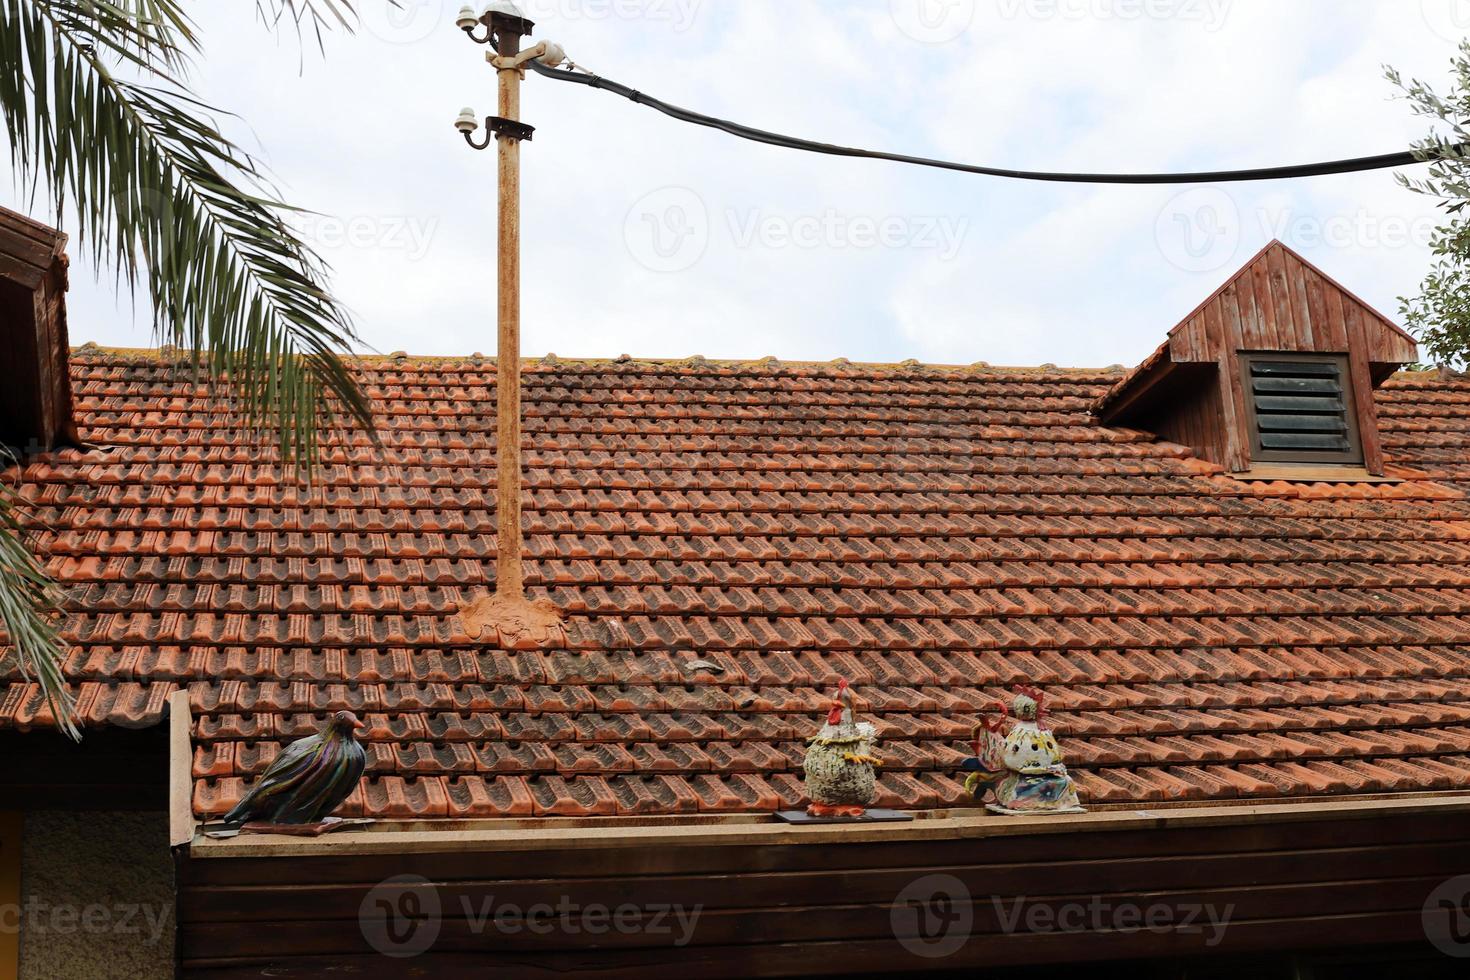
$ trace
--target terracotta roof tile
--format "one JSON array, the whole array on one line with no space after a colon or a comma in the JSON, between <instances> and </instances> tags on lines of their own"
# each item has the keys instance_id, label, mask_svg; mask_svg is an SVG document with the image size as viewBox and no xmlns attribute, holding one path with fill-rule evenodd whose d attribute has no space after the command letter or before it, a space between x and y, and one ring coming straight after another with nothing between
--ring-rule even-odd
<instances>
[{"instance_id":1,"label":"terracotta roof tile","mask_svg":"<svg viewBox=\"0 0 1470 980\"><path fill-rule=\"evenodd\" d=\"M373 769L347 809L382 818L741 812L801 803L800 752L838 678L848 677L884 740L880 802L912 808L959 805L965 796L955 777L980 712L1020 681L1044 685L1086 798L1116 804L1434 790L1470 786L1470 597L1470 381L1401 374L1377 396L1394 485L1240 483L1139 433L1101 428L1087 410L1117 379L1106 373L735 365L535 364L526 371L528 587L566 611L569 649L505 650L466 637L456 611L494 582L493 365L471 361L368 361L364 377L382 409L384 448L329 445L311 493L289 485L204 403L202 391L153 357L106 353L78 357L73 368L79 424L104 454L68 450L33 459L17 476L38 547L69 592L66 669L86 725L156 725L172 690L187 689L194 714L195 811L221 815L287 742L315 731L338 708L360 712ZM28 730L53 725L38 689L0 663L0 724Z\"/></svg>"}]
</instances>

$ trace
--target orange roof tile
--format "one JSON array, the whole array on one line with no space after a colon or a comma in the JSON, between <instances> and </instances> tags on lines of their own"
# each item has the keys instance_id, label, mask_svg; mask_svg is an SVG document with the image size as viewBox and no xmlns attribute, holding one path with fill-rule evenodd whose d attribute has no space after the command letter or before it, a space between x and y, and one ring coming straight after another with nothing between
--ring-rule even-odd
<instances>
[{"instance_id":1,"label":"orange roof tile","mask_svg":"<svg viewBox=\"0 0 1470 980\"><path fill-rule=\"evenodd\" d=\"M312 490L287 485L193 383L152 354L82 351L73 360L79 423L95 450L37 457L19 474L38 548L70 593L67 670L88 726L156 724L170 692L187 689L194 714L195 810L223 814L284 745L345 707L364 717L371 772L346 809L382 818L738 812L799 803L801 746L838 677L848 677L886 742L880 804L922 809L962 802L955 774L981 709L1023 680L1046 686L1085 798L1099 804L1440 790L1470 786L1470 411L1470 381L1402 374L1378 394L1385 446L1405 482L1361 485L1243 483L1134 431L1102 429L1089 413L1117 373L785 364L532 362L526 376L527 586L567 613L567 649L505 652L471 642L455 613L489 584L494 566L494 364L479 359L372 360L363 369L384 426L382 453L363 440L328 450ZM35 686L20 682L11 664L0 678L0 725L27 729L52 724Z\"/></svg>"}]
</instances>

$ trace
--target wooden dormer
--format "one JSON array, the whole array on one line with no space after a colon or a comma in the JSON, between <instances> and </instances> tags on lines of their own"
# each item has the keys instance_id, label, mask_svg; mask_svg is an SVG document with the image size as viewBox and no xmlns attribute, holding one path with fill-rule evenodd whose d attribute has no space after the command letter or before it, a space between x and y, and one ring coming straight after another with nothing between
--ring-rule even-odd
<instances>
[{"instance_id":1,"label":"wooden dormer","mask_svg":"<svg viewBox=\"0 0 1470 980\"><path fill-rule=\"evenodd\" d=\"M1401 367L1418 359L1417 345L1410 335L1281 242L1273 241L1174 329L1164 344L1099 402L1095 412L1105 424L1141 429L1192 449L1196 455L1238 474L1290 471L1308 479L1314 474L1383 476L1384 466L1373 391Z\"/></svg>"}]
</instances>

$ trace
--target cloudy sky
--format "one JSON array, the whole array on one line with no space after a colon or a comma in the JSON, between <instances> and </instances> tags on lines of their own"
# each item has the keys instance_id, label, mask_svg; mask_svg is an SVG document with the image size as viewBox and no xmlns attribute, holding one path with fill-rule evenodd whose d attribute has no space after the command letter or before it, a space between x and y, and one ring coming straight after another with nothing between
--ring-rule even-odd
<instances>
[{"instance_id":1,"label":"cloudy sky","mask_svg":"<svg viewBox=\"0 0 1470 980\"><path fill-rule=\"evenodd\" d=\"M794 153L675 123L610 95L531 77L523 111L538 133L525 152L525 349L528 355L830 359L1098 366L1139 361L1183 315L1272 237L1280 237L1391 316L1427 270L1435 204L1397 188L1389 172L1226 187L1134 188L1030 184ZM1021 168L1100 171L1189 170L1277 165L1399 151L1424 130L1382 77L1383 63L1443 85L1457 37L1470 32L1469 0L756 0L524 0L540 37L560 41L579 64L682 105L813 139ZM232 132L267 161L292 202L316 211L303 230L333 267L335 289L354 314L367 350L453 355L494 349L494 154L471 152L450 127L460 107L493 108L494 74L452 23L461 0L402 0L402 12L365 0L358 34L328 37L325 54L267 30L241 1L196 4L206 51L197 75L200 95L246 121ZM70 293L72 342L141 347L151 340L146 319L80 260Z\"/></svg>"}]
</instances>

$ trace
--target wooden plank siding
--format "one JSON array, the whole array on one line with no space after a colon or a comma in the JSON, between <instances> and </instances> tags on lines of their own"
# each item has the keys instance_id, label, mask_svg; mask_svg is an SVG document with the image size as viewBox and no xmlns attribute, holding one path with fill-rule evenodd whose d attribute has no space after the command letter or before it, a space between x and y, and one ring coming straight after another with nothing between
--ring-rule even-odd
<instances>
[{"instance_id":1,"label":"wooden plank siding","mask_svg":"<svg viewBox=\"0 0 1470 980\"><path fill-rule=\"evenodd\" d=\"M313 977L344 969L359 977L421 975L452 978L500 970L509 976L743 977L990 968L1011 965L1424 942L1421 911L1428 895L1446 880L1470 871L1470 813L1454 811L1295 821L911 841L863 840L855 843L619 846L613 834L602 850L566 849L228 858L178 857L180 975L198 980L262 976ZM413 876L394 893L413 896L413 907L442 909L432 947L408 961L383 957L365 940L358 914L375 884L403 875ZM536 932L528 908L558 905L631 909L621 930ZM937 874L962 884L953 904L894 908L904 890ZM676 944L680 929L650 934L655 907L702 908L684 947ZM1110 910L1134 907L1168 917L1171 928L1119 930ZM914 951L944 935L944 922L969 937L953 954L934 960ZM1188 911L1206 905L1230 921L1223 930L1180 925ZM1065 929L1045 925L1052 917L1082 908L1105 910ZM918 915L935 911L924 941Z\"/></svg>"},{"instance_id":2,"label":"wooden plank siding","mask_svg":"<svg viewBox=\"0 0 1470 980\"><path fill-rule=\"evenodd\" d=\"M1099 403L1102 420L1138 426L1192 449L1196 455L1235 473L1249 472L1253 465L1246 396L1238 368L1243 353L1314 353L1347 355L1366 472L1382 477L1384 461L1373 396L1375 379L1387 378L1395 367L1418 360L1417 346L1407 333L1280 242L1272 242L1170 332L1165 351L1166 359L1146 374L1131 377ZM1189 393L1186 387L1167 383L1167 374L1192 366L1213 368L1216 399L1212 402ZM1146 385L1149 390L1129 392L1130 386Z\"/></svg>"}]
</instances>

